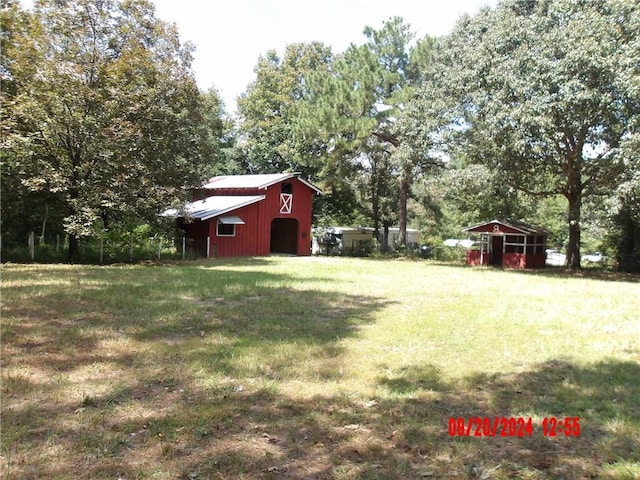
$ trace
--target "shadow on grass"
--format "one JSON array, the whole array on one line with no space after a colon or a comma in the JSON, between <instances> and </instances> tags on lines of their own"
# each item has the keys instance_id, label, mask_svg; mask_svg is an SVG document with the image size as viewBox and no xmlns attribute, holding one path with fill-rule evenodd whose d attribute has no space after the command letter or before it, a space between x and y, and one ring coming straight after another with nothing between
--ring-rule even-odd
<instances>
[{"instance_id":1,"label":"shadow on grass","mask_svg":"<svg viewBox=\"0 0 640 480\"><path fill-rule=\"evenodd\" d=\"M612 270L602 267L586 267L578 271L569 271L562 267L544 267L546 268L534 269L512 270L504 270L510 272L535 276L542 276L552 278L587 279L611 282L640 283L640 275L636 274Z\"/></svg>"},{"instance_id":2,"label":"shadow on grass","mask_svg":"<svg viewBox=\"0 0 640 480\"><path fill-rule=\"evenodd\" d=\"M640 459L640 412L637 400L640 396L640 367L637 363L610 361L581 367L562 360L554 360L517 375L477 375L455 383L446 383L431 364L404 371L401 379L381 377L378 383L391 394L375 402L340 396L318 396L303 400L262 393L232 396L219 400L215 410L235 412L233 421L210 421L200 434L177 444L171 453L183 462L180 478L341 478L557 478L572 479L595 478L636 478ZM470 436L452 437L447 430L450 417L475 418L533 418L533 432L520 437L511 434L491 436ZM568 417L578 417L582 430L565 435L563 427L544 433L541 422L544 417L561 421ZM196 417L206 418L202 411Z\"/></svg>"},{"instance_id":3,"label":"shadow on grass","mask_svg":"<svg viewBox=\"0 0 640 480\"><path fill-rule=\"evenodd\" d=\"M359 327L366 325L389 303L381 298L320 290L303 278L265 272L246 272L227 265L221 270L196 267L141 269L88 269L76 287L43 281L37 286L14 286L3 298L2 470L7 479L61 478L264 479L527 478L532 479L635 478L640 468L640 363L609 360L580 366L560 357L519 373L477 374L453 382L434 364L413 365L397 371L382 368L374 383L354 392L329 388L340 380L339 368L346 362L340 339L357 336ZM533 436L450 437L448 427L450 418L534 417ZM544 436L541 418L580 417L580 436ZM294 392L297 380L327 385L325 393Z\"/></svg>"},{"instance_id":4,"label":"shadow on grass","mask_svg":"<svg viewBox=\"0 0 640 480\"><path fill-rule=\"evenodd\" d=\"M352 335L359 325L369 322L372 313L384 307L386 302L375 298L306 288L304 278L260 271L233 270L233 264L225 263L217 268L198 265L192 267L124 268L85 267L81 269L47 268L41 282L38 278L21 287L10 286L4 289L5 298L16 298L3 307L3 317L21 319L3 324L3 339L8 352L17 354L30 351L23 359L23 365L40 366L58 372L101 361L114 361L117 357L109 353L101 357L97 350L99 341L131 339L143 342L159 342L169 352L178 348L185 341L202 335L204 347L210 336L225 337L224 350L250 347L266 341L331 346L338 339ZM64 279L73 276L73 283L47 281L46 277ZM124 366L131 364L132 358L124 355L121 362ZM29 272L16 275L18 280L29 278ZM314 277L314 282L331 280ZM211 344L209 350L215 350L217 345Z\"/></svg>"},{"instance_id":5,"label":"shadow on grass","mask_svg":"<svg viewBox=\"0 0 640 480\"><path fill-rule=\"evenodd\" d=\"M562 279L587 279L611 282L632 283L640 283L640 275L636 273L629 273L620 271L616 271L605 267L593 266L583 267L583 269L578 271L569 271L562 267L547 266L540 268L517 269L503 268L499 266L471 266L463 262L450 262L434 260L416 260L424 262L426 266L481 270L496 271L502 271L517 275L541 276L542 277Z\"/></svg>"},{"instance_id":6,"label":"shadow on grass","mask_svg":"<svg viewBox=\"0 0 640 480\"><path fill-rule=\"evenodd\" d=\"M2 470L11 478L91 478L136 477L125 458L141 437L160 448L163 458L171 448L166 439L180 436L171 432L192 424L187 418L174 423L174 408L193 416L203 412L195 436L201 438L211 418L218 419L216 425L225 425L246 409L246 416L257 410L256 404L246 405L244 399L256 394L263 402L270 401L267 388L241 396L234 376L246 384L246 377L265 377L264 384L303 373L321 379L333 376L333 361L343 353L338 341L356 334L358 327L371 321L372 314L388 303L378 298L315 289L301 276L236 269L233 262L219 265L146 268L62 267L30 268L9 273L4 296L2 335L3 376L2 395ZM323 282L321 277L313 277L313 282ZM151 458L158 453L143 453Z\"/></svg>"},{"instance_id":7,"label":"shadow on grass","mask_svg":"<svg viewBox=\"0 0 640 480\"><path fill-rule=\"evenodd\" d=\"M473 375L455 383L448 384L439 377L437 369L430 365L411 368L399 378L380 378L379 383L394 393L404 395L410 392L412 397L400 403L398 414L417 423L410 431L410 444L416 447L435 442L439 446L447 445L445 456L439 447L431 448L431 458L435 457L426 468L446 472L436 458L451 458L456 451L466 467L457 471L472 470L486 478L548 478L580 479L585 478L637 478L640 468L640 362L605 361L589 365L576 365L561 358L538 365L532 370L516 374ZM488 437L475 424L469 433L453 438L445 434L450 417L465 419L465 427L471 418L533 418L533 434L520 437L509 434ZM550 419L549 426L564 421L566 417L579 418L580 430L558 426L545 432L542 423L544 418ZM440 430L434 429L440 420Z\"/></svg>"}]
</instances>

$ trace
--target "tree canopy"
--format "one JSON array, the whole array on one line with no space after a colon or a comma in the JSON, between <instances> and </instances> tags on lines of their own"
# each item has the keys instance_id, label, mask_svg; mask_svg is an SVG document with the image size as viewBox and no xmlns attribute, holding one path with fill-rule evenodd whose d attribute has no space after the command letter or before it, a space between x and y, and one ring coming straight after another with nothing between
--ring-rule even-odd
<instances>
[{"instance_id":1,"label":"tree canopy","mask_svg":"<svg viewBox=\"0 0 640 480\"><path fill-rule=\"evenodd\" d=\"M63 228L69 234L70 258L76 258L79 238L94 234L114 220L138 221L151 219L187 186L200 179L198 171L210 158L212 123L206 120L206 108L191 71L191 45L180 45L176 27L156 19L152 4L145 0L100 0L37 0L32 11L26 12L13 2L3 2L3 56L2 121L6 153L3 157L3 182L13 182L23 199L41 192L63 210Z\"/></svg>"},{"instance_id":2,"label":"tree canopy","mask_svg":"<svg viewBox=\"0 0 640 480\"><path fill-rule=\"evenodd\" d=\"M333 57L330 48L317 41L307 44L302 43L288 45L282 59L272 49L265 55L260 57L255 68L256 78L248 88L247 93L238 98L238 111L240 119L240 128L241 146L244 158L244 170L253 173L270 173L286 171L298 171L312 178L317 176L318 165L314 162L317 155L315 138L308 141L292 135L297 114L297 105L303 98L306 79L312 72L325 70Z\"/></svg>"},{"instance_id":3,"label":"tree canopy","mask_svg":"<svg viewBox=\"0 0 640 480\"><path fill-rule=\"evenodd\" d=\"M273 49L258 58L254 80L238 100L238 120L234 126L215 90L199 92L191 68L193 46L180 43L176 27L158 19L149 0L36 0L33 9L25 12L15 0L2 0L1 121L3 149L1 172L3 241L38 229L44 239L46 224L69 235L70 257L75 258L81 237L100 235L115 223L132 224L156 221L158 212L203 178L214 174L299 172L329 192L316 202L316 223L372 223L380 238L389 226L400 225L400 243L404 243L407 223L429 225L426 235L452 235L485 216L526 218L551 229L555 244L567 243L567 267L579 269L581 244L594 245L593 236L604 237L633 266L640 244L639 187L640 157L640 11L632 0L589 2L574 0L508 0L459 20L451 34L438 39L426 36L418 40L402 17L388 18L380 28L365 26L363 44L352 44L341 54L318 42L290 44L281 57ZM566 202L565 226L560 230L558 216L561 201Z\"/></svg>"},{"instance_id":4,"label":"tree canopy","mask_svg":"<svg viewBox=\"0 0 640 480\"><path fill-rule=\"evenodd\" d=\"M638 84L638 45L640 12L634 2L579 2L572 0L544 1L506 0L493 9L484 9L478 15L461 19L452 33L441 42L426 77L427 83L416 100L415 110L423 113L413 118L414 122L425 123L438 119L437 136L449 146L450 152L462 152L473 160L498 169L509 185L534 195L563 195L568 203L567 219L569 234L566 265L572 269L580 268L581 207L584 197L609 194L627 169L629 158L628 139L637 134L640 103Z\"/></svg>"},{"instance_id":5,"label":"tree canopy","mask_svg":"<svg viewBox=\"0 0 640 480\"><path fill-rule=\"evenodd\" d=\"M377 233L381 226L389 227L397 217L400 227L400 243L404 244L406 237L406 205L415 157L408 158L402 144L404 134L396 128L396 117L419 82L421 68L428 60L432 41L429 36L413 46L414 34L402 18L394 17L384 22L380 30L367 26L363 32L368 41L362 45L352 44L344 53L336 56L329 69L310 75L305 97L301 105L296 132L302 136L317 136L324 145L322 174L328 184L335 190L344 189L345 180L358 179L355 183L365 203L371 205L370 214Z\"/></svg>"}]
</instances>

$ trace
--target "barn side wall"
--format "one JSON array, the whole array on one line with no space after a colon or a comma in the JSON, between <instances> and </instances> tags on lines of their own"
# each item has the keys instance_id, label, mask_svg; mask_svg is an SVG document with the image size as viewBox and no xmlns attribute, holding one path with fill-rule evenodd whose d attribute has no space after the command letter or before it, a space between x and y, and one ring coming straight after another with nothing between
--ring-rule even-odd
<instances>
[{"instance_id":1,"label":"barn side wall","mask_svg":"<svg viewBox=\"0 0 640 480\"><path fill-rule=\"evenodd\" d=\"M253 256L268 256L271 251L271 230L273 220L277 218L294 219L298 221L298 227L296 237L296 254L300 256L308 256L311 252L311 234L312 204L314 191L294 177L271 186L266 189L231 189L207 190L205 196L266 195L264 200L228 213L227 215L239 216L246 224L236 226L236 235L232 237L217 237L217 218L213 218L204 223L208 226L193 230L195 234L200 237L195 240L197 244L204 243L204 251L206 255L206 235L210 237L210 257ZM292 197L290 213L281 213L281 183L291 183L291 191Z\"/></svg>"}]
</instances>

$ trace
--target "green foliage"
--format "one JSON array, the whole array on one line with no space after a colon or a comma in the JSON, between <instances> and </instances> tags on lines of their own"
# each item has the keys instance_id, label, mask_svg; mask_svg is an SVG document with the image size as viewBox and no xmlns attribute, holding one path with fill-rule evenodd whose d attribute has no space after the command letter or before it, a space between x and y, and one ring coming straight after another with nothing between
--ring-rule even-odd
<instances>
[{"instance_id":1,"label":"green foliage","mask_svg":"<svg viewBox=\"0 0 640 480\"><path fill-rule=\"evenodd\" d=\"M299 171L306 177L316 181L319 165L315 162L318 147L316 139L293 136L293 126L296 121L298 103L304 95L307 77L313 72L327 69L332 57L330 48L317 41L307 44L289 44L282 59L272 50L259 59L255 68L256 79L249 87L247 93L238 99L238 111L241 122L239 132L243 142L239 145L244 157L240 166L242 172L259 173L274 173L288 171Z\"/></svg>"},{"instance_id":2,"label":"green foliage","mask_svg":"<svg viewBox=\"0 0 640 480\"><path fill-rule=\"evenodd\" d=\"M176 237L172 227L167 225L164 231L156 225L145 224L129 225L122 223L116 223L107 230L101 231L93 237L84 239L80 244L76 262L88 264L95 263L111 264L116 263L135 263L141 261L157 261L159 251L161 260L174 259L183 259L182 242L182 237ZM35 239L32 258L32 251L28 244L28 234L23 237L13 239L8 244L3 236L2 251L2 262L25 263L57 263L65 261L68 245L68 237L63 234L53 235L49 234L45 240ZM184 251L184 259L190 259L199 258L196 253Z\"/></svg>"},{"instance_id":3,"label":"green foliage","mask_svg":"<svg viewBox=\"0 0 640 480\"><path fill-rule=\"evenodd\" d=\"M180 44L176 28L155 18L152 4L145 0L92 2L87 0L39 0L31 13L14 6L2 10L3 24L10 32L4 37L2 110L6 155L3 166L14 179L8 180L17 190L9 207L18 210L47 195L51 203L64 212L56 225L70 235L69 251L71 259L78 254L78 239L96 234L95 226L99 219L103 229L118 221L137 222L151 219L173 198L183 193L183 187L200 180L200 172L211 156L216 145L212 140L219 130L211 103L200 95L190 69L192 46ZM15 224L3 225L5 231L15 229Z\"/></svg>"},{"instance_id":4,"label":"green foliage","mask_svg":"<svg viewBox=\"0 0 640 480\"><path fill-rule=\"evenodd\" d=\"M608 243L616 253L616 262L621 270L629 272L640 272L640 158L638 154L640 150L636 150L636 155L628 157L629 168L627 177L617 188L607 205L610 214L607 226L609 228Z\"/></svg>"},{"instance_id":5,"label":"green foliage","mask_svg":"<svg viewBox=\"0 0 640 480\"><path fill-rule=\"evenodd\" d=\"M626 167L617 152L623 147L624 139L637 132L639 115L637 61L639 57L640 15L633 2L576 2L568 0L534 2L513 0L503 2L495 9L484 9L476 17L464 17L438 48L424 87L413 109L420 114L413 119L419 124L438 119L431 135L473 160L498 170L511 187L538 195L563 195L568 202L568 266L579 269L581 208L584 197L611 192Z\"/></svg>"},{"instance_id":6,"label":"green foliage","mask_svg":"<svg viewBox=\"0 0 640 480\"><path fill-rule=\"evenodd\" d=\"M404 134L396 125L397 116L413 92L414 85L418 85L420 67L428 61L430 42L427 38L412 50L411 45L414 35L400 17L394 17L385 22L379 31L368 26L363 30L368 42L359 46L353 44L342 54L335 57L328 70L313 73L309 76L307 93L301 103L295 133L303 138L318 137L323 146L321 176L330 189L352 189L360 198L361 211L370 218L376 231L399 221L401 232L406 225L406 208L410 182L418 160L403 146Z\"/></svg>"},{"instance_id":7,"label":"green foliage","mask_svg":"<svg viewBox=\"0 0 640 480\"><path fill-rule=\"evenodd\" d=\"M437 261L456 263L461 264L465 263L466 257L466 249L459 247L450 247L439 244L433 248L432 253L432 258Z\"/></svg>"},{"instance_id":8,"label":"green foliage","mask_svg":"<svg viewBox=\"0 0 640 480\"><path fill-rule=\"evenodd\" d=\"M241 173L236 156L236 133L233 120L225 111L225 106L218 91L213 88L201 94L203 111L204 131L206 138L201 146L206 149L207 160L198 170L201 179L210 178L217 175Z\"/></svg>"}]
</instances>

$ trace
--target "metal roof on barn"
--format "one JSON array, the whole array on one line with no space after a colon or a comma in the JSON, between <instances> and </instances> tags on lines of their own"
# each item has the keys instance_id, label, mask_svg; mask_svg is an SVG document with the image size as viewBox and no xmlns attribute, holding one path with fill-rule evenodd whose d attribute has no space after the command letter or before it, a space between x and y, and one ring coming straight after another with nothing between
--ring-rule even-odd
<instances>
[{"instance_id":1,"label":"metal roof on barn","mask_svg":"<svg viewBox=\"0 0 640 480\"><path fill-rule=\"evenodd\" d=\"M462 230L466 232L484 232L484 227L491 225L502 225L518 231L526 235L548 235L547 231L541 228L519 220L507 219L509 220L499 220L495 219L488 222L484 222L464 229Z\"/></svg>"},{"instance_id":2,"label":"metal roof on barn","mask_svg":"<svg viewBox=\"0 0 640 480\"><path fill-rule=\"evenodd\" d=\"M191 218L202 220L206 220L238 209L242 207L256 203L265 199L265 195L255 195L253 196L213 196L193 202L187 203L184 208L184 213L176 209L171 209L164 211L161 215L165 217L178 217L185 216Z\"/></svg>"},{"instance_id":3,"label":"metal roof on barn","mask_svg":"<svg viewBox=\"0 0 640 480\"><path fill-rule=\"evenodd\" d=\"M206 181L202 188L213 190L220 189L266 189L270 186L292 178L297 178L299 181L318 193L323 193L320 189L299 177L297 173L280 173L278 174L265 174L243 175L234 175L216 176Z\"/></svg>"}]
</instances>

